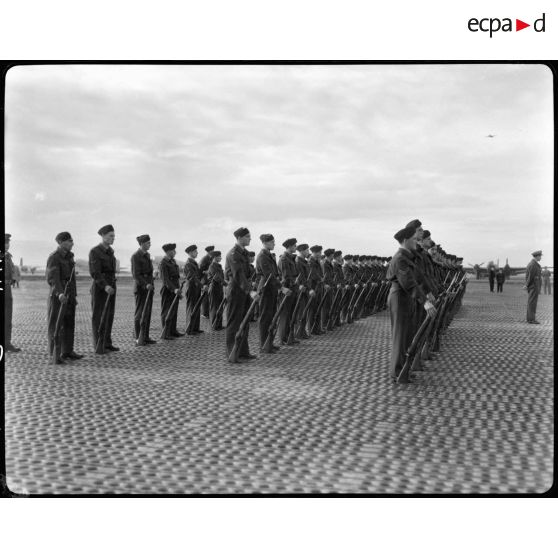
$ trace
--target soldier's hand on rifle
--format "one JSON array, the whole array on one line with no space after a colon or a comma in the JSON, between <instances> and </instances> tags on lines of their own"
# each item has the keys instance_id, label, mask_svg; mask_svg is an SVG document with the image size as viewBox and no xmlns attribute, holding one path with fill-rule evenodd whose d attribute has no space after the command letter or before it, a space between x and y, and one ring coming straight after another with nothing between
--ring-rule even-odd
<instances>
[{"instance_id":1,"label":"soldier's hand on rifle","mask_svg":"<svg viewBox=\"0 0 558 558\"><path fill-rule=\"evenodd\" d=\"M359 285L358 284L354 284L355 289L358 288Z\"/></svg>"},{"instance_id":2,"label":"soldier's hand on rifle","mask_svg":"<svg viewBox=\"0 0 558 558\"><path fill-rule=\"evenodd\" d=\"M300 287L300 292L304 293L305 291L306 293L307 287L303 285L302 285Z\"/></svg>"},{"instance_id":3,"label":"soldier's hand on rifle","mask_svg":"<svg viewBox=\"0 0 558 558\"><path fill-rule=\"evenodd\" d=\"M429 317L433 318L436 316L437 312L436 308L434 306L431 302L427 301L424 305L424 309L425 309Z\"/></svg>"},{"instance_id":4,"label":"soldier's hand on rifle","mask_svg":"<svg viewBox=\"0 0 558 558\"><path fill-rule=\"evenodd\" d=\"M254 290L250 292L250 295L253 300L258 301L260 298L260 294L256 291Z\"/></svg>"},{"instance_id":5,"label":"soldier's hand on rifle","mask_svg":"<svg viewBox=\"0 0 558 558\"><path fill-rule=\"evenodd\" d=\"M435 298L434 296L430 291L427 295L427 300L433 304L435 303Z\"/></svg>"},{"instance_id":6,"label":"soldier's hand on rifle","mask_svg":"<svg viewBox=\"0 0 558 558\"><path fill-rule=\"evenodd\" d=\"M327 284L324 285L326 291L329 291L331 288L331 286Z\"/></svg>"},{"instance_id":7,"label":"soldier's hand on rifle","mask_svg":"<svg viewBox=\"0 0 558 558\"><path fill-rule=\"evenodd\" d=\"M202 288L202 292L204 292L208 290L208 286L207 285L203 285Z\"/></svg>"},{"instance_id":8,"label":"soldier's hand on rifle","mask_svg":"<svg viewBox=\"0 0 558 558\"><path fill-rule=\"evenodd\" d=\"M146 288L148 291L153 290L154 286L151 284L147 284Z\"/></svg>"},{"instance_id":9,"label":"soldier's hand on rifle","mask_svg":"<svg viewBox=\"0 0 558 558\"><path fill-rule=\"evenodd\" d=\"M309 296L312 297L314 297L316 293L315 292L312 288L309 292Z\"/></svg>"},{"instance_id":10,"label":"soldier's hand on rifle","mask_svg":"<svg viewBox=\"0 0 558 558\"><path fill-rule=\"evenodd\" d=\"M62 294L58 295L58 300L59 298L60 303L65 303L68 299L68 298L64 293L60 293Z\"/></svg>"},{"instance_id":11,"label":"soldier's hand on rifle","mask_svg":"<svg viewBox=\"0 0 558 558\"><path fill-rule=\"evenodd\" d=\"M290 295L292 292L292 290L286 287L281 287L281 293L284 295Z\"/></svg>"},{"instance_id":12,"label":"soldier's hand on rifle","mask_svg":"<svg viewBox=\"0 0 558 558\"><path fill-rule=\"evenodd\" d=\"M104 289L106 293L110 295L113 295L115 292L114 288L108 285Z\"/></svg>"}]
</instances>

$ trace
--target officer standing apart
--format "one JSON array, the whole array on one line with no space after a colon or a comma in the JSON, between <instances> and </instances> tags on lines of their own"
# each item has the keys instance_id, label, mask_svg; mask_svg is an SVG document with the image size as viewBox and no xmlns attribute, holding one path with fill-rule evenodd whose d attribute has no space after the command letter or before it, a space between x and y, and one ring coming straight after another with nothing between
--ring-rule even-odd
<instances>
[{"instance_id":1,"label":"officer standing apart","mask_svg":"<svg viewBox=\"0 0 558 558\"><path fill-rule=\"evenodd\" d=\"M134 332L136 343L140 333L143 310L149 293L154 290L153 267L150 255L148 251L151 246L150 236L146 234L136 237L140 248L131 256L131 269L134 282L135 307L134 320ZM153 302L153 293L151 293L144 318L145 343L154 344L157 342L149 337L150 330L151 314Z\"/></svg>"},{"instance_id":2,"label":"officer standing apart","mask_svg":"<svg viewBox=\"0 0 558 558\"><path fill-rule=\"evenodd\" d=\"M236 243L227 254L225 266L226 296L228 305L227 312L226 341L226 355L228 359L234 347L236 334L251 304L251 300L258 300L259 296L256 291L252 289L251 274L249 263L249 254L246 248L251 243L251 234L247 228L241 227L234 232ZM249 328L249 323L247 323L238 353L240 359L253 359L258 358L249 352L248 338Z\"/></svg>"},{"instance_id":3,"label":"officer standing apart","mask_svg":"<svg viewBox=\"0 0 558 558\"><path fill-rule=\"evenodd\" d=\"M74 255L71 251L74 244L70 232L61 232L54 238L58 244L57 250L50 254L46 266L46 276L50 289L47 305L48 335L49 355L52 356L55 347L54 338L55 328L61 305L65 302L65 307L63 311L59 334L60 338L60 354L57 358L57 364L64 364L64 359L77 360L83 358L83 355L77 354L74 350L75 316L77 301L77 290L76 285Z\"/></svg>"},{"instance_id":4,"label":"officer standing apart","mask_svg":"<svg viewBox=\"0 0 558 558\"><path fill-rule=\"evenodd\" d=\"M502 293L503 291L503 285L505 281L505 274L503 269L502 268L498 268L496 272L497 293Z\"/></svg>"},{"instance_id":5,"label":"officer standing apart","mask_svg":"<svg viewBox=\"0 0 558 558\"><path fill-rule=\"evenodd\" d=\"M5 251L3 256L5 273L4 276L5 282L4 301L5 307L4 311L5 321L5 350L9 352L19 352L22 350L11 343L12 325L13 302L12 291L12 287L14 280L14 266L12 256L9 252L11 238L11 234L5 233Z\"/></svg>"},{"instance_id":6,"label":"officer standing apart","mask_svg":"<svg viewBox=\"0 0 558 558\"><path fill-rule=\"evenodd\" d=\"M397 232L394 236L401 246L390 262L387 273L387 278L391 283L388 304L390 315L392 335L392 346L390 372L392 379L396 382L405 362L406 352L412 341L414 333L414 323L413 316L417 302L423 304L427 314L433 318L436 314L436 310L432 303L428 300L417 280L416 267L412 252L416 245L416 227L407 227ZM412 378L408 373L403 377L399 378L399 383L410 383Z\"/></svg>"},{"instance_id":7,"label":"officer standing apart","mask_svg":"<svg viewBox=\"0 0 558 558\"><path fill-rule=\"evenodd\" d=\"M162 283L160 292L161 296L161 319L164 334L167 315L169 319L168 324L167 333L164 339L171 340L186 335L177 331L178 301L184 297L180 291L180 274L179 267L174 258L176 254L176 243L166 243L162 248L165 254L159 265L159 272ZM176 304L173 307L173 301L177 298Z\"/></svg>"},{"instance_id":8,"label":"officer standing apart","mask_svg":"<svg viewBox=\"0 0 558 558\"><path fill-rule=\"evenodd\" d=\"M541 323L536 320L536 311L541 282L541 267L539 263L542 256L542 251L539 250L532 253L533 258L527 266L526 273L526 283L524 287L528 292L527 315L527 323L532 324L537 324Z\"/></svg>"},{"instance_id":9,"label":"officer standing apart","mask_svg":"<svg viewBox=\"0 0 558 558\"><path fill-rule=\"evenodd\" d=\"M109 224L99 229L98 233L101 237L101 243L90 250L89 257L89 268L93 283L91 287L92 322L93 346L97 347L99 328L103 311L108 296L110 296L107 309L105 336L105 349L109 351L116 351L120 349L113 344L111 335L115 309L116 285L116 260L112 246L116 237L113 226Z\"/></svg>"}]
</instances>

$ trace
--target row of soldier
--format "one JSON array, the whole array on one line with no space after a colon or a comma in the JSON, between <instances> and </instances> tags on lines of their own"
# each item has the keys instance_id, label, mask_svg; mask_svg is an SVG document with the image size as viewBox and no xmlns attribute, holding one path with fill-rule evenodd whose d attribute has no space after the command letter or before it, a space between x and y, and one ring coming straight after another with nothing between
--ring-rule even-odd
<instances>
[{"instance_id":1,"label":"row of soldier","mask_svg":"<svg viewBox=\"0 0 558 558\"><path fill-rule=\"evenodd\" d=\"M234 232L236 243L227 255L224 270L221 264L221 253L208 246L204 257L197 263L198 250L194 244L186 248L188 259L184 268L182 281L179 267L175 260L176 244L162 246L165 255L158 266L161 283L161 317L164 339L200 334L200 313L209 318L211 327L216 330L223 329L223 315L226 306L226 357L232 362L256 358L248 348L249 321L258 316L260 351L275 352L281 348L273 342L276 329L281 344L296 344L310 335L320 335L341 325L385 308L389 287L394 291L398 283L388 264L392 257L342 255L341 251L303 244L292 238L283 241L284 252L277 263L274 252L276 239L270 234L259 235L263 246L253 266L255 253L247 250L251 242L250 230L242 227ZM49 348L54 363L83 358L73 350L77 296L71 234L65 231L55 236L59 248L48 257L47 280L50 286L48 305L48 326ZM92 279L91 294L93 342L97 353L120 350L112 342L116 289L116 259L112 248L115 238L114 227L107 225L98 231L102 241L89 252L89 266ZM139 248L131 258L135 297L134 336L138 345L156 343L150 336L151 313L154 289L154 270L150 254L151 240L147 234L137 237ZM460 261L442 250L419 225L413 231L421 240L413 249L413 258L419 257L423 268L422 281L428 281L428 296L432 298L446 270L459 268ZM177 329L178 307L186 283L186 332L181 334ZM415 329L421 315L420 311L409 318L405 338Z\"/></svg>"}]
</instances>

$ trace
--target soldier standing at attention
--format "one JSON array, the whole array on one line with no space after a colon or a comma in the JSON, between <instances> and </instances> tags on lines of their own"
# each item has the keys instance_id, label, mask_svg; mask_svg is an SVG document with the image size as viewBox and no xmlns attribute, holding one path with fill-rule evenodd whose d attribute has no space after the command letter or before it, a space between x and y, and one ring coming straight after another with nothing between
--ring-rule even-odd
<instances>
[{"instance_id":1,"label":"soldier standing at attention","mask_svg":"<svg viewBox=\"0 0 558 558\"><path fill-rule=\"evenodd\" d=\"M542 256L542 251L539 250L532 253L533 258L527 266L526 273L526 283L523 289L527 289L528 294L527 315L527 323L533 324L537 324L541 323L536 320L536 311L541 281L541 267L539 263Z\"/></svg>"},{"instance_id":2,"label":"soldier standing at attention","mask_svg":"<svg viewBox=\"0 0 558 558\"><path fill-rule=\"evenodd\" d=\"M336 288L339 289L338 299L336 303L336 308L334 309L336 314L335 322L332 323L332 327L337 327L341 325L339 308L340 308L346 293L347 286L345 284L343 273L343 262L342 251L334 251L333 272L334 276L333 281Z\"/></svg>"},{"instance_id":3,"label":"soldier standing at attention","mask_svg":"<svg viewBox=\"0 0 558 558\"><path fill-rule=\"evenodd\" d=\"M307 325L309 333L316 335L320 335L326 332L321 328L321 317L316 316L319 304L324 293L323 278L323 271L321 266L322 252L322 246L315 245L310 248L311 254L309 261L309 272L308 285L311 293L314 292L316 296L314 296L309 309Z\"/></svg>"},{"instance_id":4,"label":"soldier standing at attention","mask_svg":"<svg viewBox=\"0 0 558 558\"><path fill-rule=\"evenodd\" d=\"M256 269L254 264L256 255L254 251L248 251L249 263L249 268L250 272L249 277L251 284L251 290L256 290ZM256 302L250 321L255 322L259 318L260 312L260 302Z\"/></svg>"},{"instance_id":5,"label":"soldier standing at attention","mask_svg":"<svg viewBox=\"0 0 558 558\"><path fill-rule=\"evenodd\" d=\"M140 248L131 256L131 269L134 282L135 309L134 318L134 332L136 343L139 336L143 311L149 292L154 289L153 278L153 266L150 255L148 251L151 246L151 241L149 235L145 234L136 238ZM153 302L153 293L149 301L144 318L145 320L145 344L154 344L157 342L149 337L150 330L151 314Z\"/></svg>"},{"instance_id":6,"label":"soldier standing at attention","mask_svg":"<svg viewBox=\"0 0 558 558\"><path fill-rule=\"evenodd\" d=\"M390 372L392 379L396 381L405 362L406 352L412 341L414 333L412 317L417 301L424 305L426 312L433 318L436 314L436 310L432 303L428 300L417 280L416 273L416 265L411 251L416 247L416 227L407 227L397 232L393 237L400 243L400 248L390 262L387 273L387 278L391 283L388 304L390 315L392 335L392 346ZM411 383L412 376L407 374L399 379L399 383Z\"/></svg>"},{"instance_id":7,"label":"soldier standing at attention","mask_svg":"<svg viewBox=\"0 0 558 558\"><path fill-rule=\"evenodd\" d=\"M502 268L498 268L496 272L496 277L495 275L497 287L497 292L499 293L503 292L503 285L505 281L505 274L503 269Z\"/></svg>"},{"instance_id":8,"label":"soldier standing at attention","mask_svg":"<svg viewBox=\"0 0 558 558\"><path fill-rule=\"evenodd\" d=\"M256 274L258 285L257 290L260 297L259 303L260 307L259 329L260 339L260 348L262 348L267 338L269 327L271 323L277 307L278 290L280 287L284 295L290 290L281 287L281 282L279 279L279 272L275 257L271 251L275 246L275 241L273 235L269 234L263 234L259 236L263 246L256 260ZM278 351L281 347L273 345L273 351ZM263 286L271 275L271 278L265 287Z\"/></svg>"},{"instance_id":9,"label":"soldier standing at attention","mask_svg":"<svg viewBox=\"0 0 558 558\"><path fill-rule=\"evenodd\" d=\"M66 303L61 324L60 335L60 355L58 363L63 364L65 359L76 360L83 358L83 355L77 354L74 350L75 317L77 301L74 255L71 251L74 243L70 232L60 232L55 239L58 244L58 249L49 255L46 266L46 275L50 290L47 307L49 355L52 356L54 349L54 336L58 315L62 304Z\"/></svg>"},{"instance_id":10,"label":"soldier standing at attention","mask_svg":"<svg viewBox=\"0 0 558 558\"><path fill-rule=\"evenodd\" d=\"M551 284L550 280L551 276L551 272L547 269L549 268L545 266L541 274L542 277L544 290L544 294L548 294L551 295Z\"/></svg>"},{"instance_id":11,"label":"soldier standing at attention","mask_svg":"<svg viewBox=\"0 0 558 558\"><path fill-rule=\"evenodd\" d=\"M258 300L259 296L256 291L252 289L248 251L246 247L251 243L251 234L247 228L242 227L233 232L237 242L227 254L225 266L226 296L228 305L227 314L226 339L226 355L228 359L234 347L236 334L251 305L251 299ZM247 323L242 342L239 349L239 358L248 359L258 358L249 352L248 338L249 328L249 323Z\"/></svg>"},{"instance_id":12,"label":"soldier standing at attention","mask_svg":"<svg viewBox=\"0 0 558 558\"><path fill-rule=\"evenodd\" d=\"M176 254L176 243L169 243L162 246L165 255L159 265L159 272L162 282L162 286L160 291L161 297L161 316L163 331L165 327L165 320L174 300L177 295L179 300L183 298L180 288L180 274L179 267L174 258ZM169 322L168 334L164 339L171 340L186 335L177 331L178 301L176 302L169 317Z\"/></svg>"},{"instance_id":13,"label":"soldier standing at attention","mask_svg":"<svg viewBox=\"0 0 558 558\"><path fill-rule=\"evenodd\" d=\"M355 272L352 263L353 259L353 255L348 254L344 256L345 263L343 267L343 274L346 287L346 291L342 302L341 321L346 322L348 314L348 308L356 286Z\"/></svg>"},{"instance_id":14,"label":"soldier standing at attention","mask_svg":"<svg viewBox=\"0 0 558 558\"><path fill-rule=\"evenodd\" d=\"M211 245L205 247L206 254L202 257L199 264L199 268L205 283L208 283L205 281L208 271L209 267L212 261L211 253L213 252L215 247ZM201 315L204 319L209 317L209 297L205 297L201 305Z\"/></svg>"},{"instance_id":15,"label":"soldier standing at attention","mask_svg":"<svg viewBox=\"0 0 558 558\"><path fill-rule=\"evenodd\" d=\"M281 283L282 287L292 290L292 295L287 298L279 320L278 333L279 338L282 344L287 344L294 309L299 292L299 287L296 281L298 276L295 253L297 248L297 242L296 238L288 238L282 244L286 251L280 256L278 266L281 276ZM295 339L292 344L297 344L300 342Z\"/></svg>"},{"instance_id":16,"label":"soldier standing at attention","mask_svg":"<svg viewBox=\"0 0 558 558\"><path fill-rule=\"evenodd\" d=\"M297 245L297 250L299 253L295 260L296 266L296 272L301 278L299 283L302 293L299 305L298 314L296 320L297 327L300 320L302 320L304 310L307 305L309 298L315 296L315 292L309 293L308 283L310 274L309 265L307 259L309 255L309 246L305 243ZM303 323L300 338L304 339L308 339L309 337L306 327L306 323Z\"/></svg>"},{"instance_id":17,"label":"soldier standing at attention","mask_svg":"<svg viewBox=\"0 0 558 558\"><path fill-rule=\"evenodd\" d=\"M321 327L325 332L327 329L327 324L329 315L333 301L334 277L334 273L333 262L335 250L333 248L329 248L324 251L323 268L322 266L323 274L323 282L325 290L324 296L326 297L321 311ZM328 329L333 329L333 326Z\"/></svg>"},{"instance_id":18,"label":"soldier standing at attention","mask_svg":"<svg viewBox=\"0 0 558 558\"><path fill-rule=\"evenodd\" d=\"M12 256L9 251L11 238L11 234L5 233L5 251L1 258L4 260L4 268L5 272L4 277L4 301L5 307L4 312L5 334L5 350L8 352L19 352L22 350L11 343L13 306L12 287L14 280L14 266Z\"/></svg>"},{"instance_id":19,"label":"soldier standing at attention","mask_svg":"<svg viewBox=\"0 0 558 558\"><path fill-rule=\"evenodd\" d=\"M198 253L196 244L186 247L185 251L189 257L184 268L184 275L187 282L186 295L186 324L189 324L192 320L191 335L197 335L204 332L200 329L200 308L198 307L194 314L194 308L200 297L202 292L208 288L202 282L202 274L196 260Z\"/></svg>"},{"instance_id":20,"label":"soldier standing at attention","mask_svg":"<svg viewBox=\"0 0 558 558\"><path fill-rule=\"evenodd\" d=\"M98 333L102 315L106 300L110 296L107 309L105 336L105 350L118 352L119 348L113 345L111 334L114 317L116 292L116 259L112 248L115 238L115 233L112 225L105 225L97 232L101 237L101 243L90 250L89 257L89 268L93 283L91 287L92 321L93 344L95 348L98 340Z\"/></svg>"},{"instance_id":21,"label":"soldier standing at attention","mask_svg":"<svg viewBox=\"0 0 558 558\"><path fill-rule=\"evenodd\" d=\"M221 263L221 251L213 251L209 253L211 260L207 274L209 298L209 317L211 326L216 332L224 329L222 325L222 311L216 321L217 312L223 300L224 295L223 291L224 285L224 272Z\"/></svg>"},{"instance_id":22,"label":"soldier standing at attention","mask_svg":"<svg viewBox=\"0 0 558 558\"><path fill-rule=\"evenodd\" d=\"M496 272L495 267L492 261L488 263L488 278L489 282L490 292L494 292L494 285Z\"/></svg>"}]
</instances>

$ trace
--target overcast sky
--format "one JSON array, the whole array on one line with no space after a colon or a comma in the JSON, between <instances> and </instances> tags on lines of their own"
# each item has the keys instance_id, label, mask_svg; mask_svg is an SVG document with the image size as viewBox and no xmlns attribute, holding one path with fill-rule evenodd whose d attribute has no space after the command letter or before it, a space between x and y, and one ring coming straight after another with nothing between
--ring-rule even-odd
<instances>
[{"instance_id":1,"label":"overcast sky","mask_svg":"<svg viewBox=\"0 0 558 558\"><path fill-rule=\"evenodd\" d=\"M177 242L180 260L187 244L214 245L225 252L234 244L233 230L244 225L252 231L252 250L260 249L259 234L273 233L279 244L288 237L353 253L391 255L398 249L393 234L410 220L418 217L447 252L463 256L468 264L508 258L512 266L525 266L535 248L545 251L542 264L552 265L553 201L553 149L552 74L545 66L508 65L368 66L41 66L12 68L6 78L6 230L13 234L11 251L17 262L44 265L58 231L69 230L74 236L76 257L86 259L89 249L98 242L97 228L111 222L116 230L115 253L124 266L137 246L135 236L148 232L153 239L152 255L160 255L162 243Z\"/></svg>"}]
</instances>

